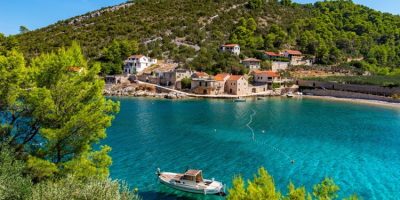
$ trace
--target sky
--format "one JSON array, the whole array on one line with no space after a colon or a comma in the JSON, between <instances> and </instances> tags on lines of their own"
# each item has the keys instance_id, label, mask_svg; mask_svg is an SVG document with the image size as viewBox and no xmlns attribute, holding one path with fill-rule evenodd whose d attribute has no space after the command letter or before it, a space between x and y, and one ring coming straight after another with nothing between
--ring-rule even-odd
<instances>
[{"instance_id":1,"label":"sky","mask_svg":"<svg viewBox=\"0 0 400 200\"><path fill-rule=\"evenodd\" d=\"M21 25L25 26L29 29L32 30L52 24L60 20L66 19L105 7L125 2L127 0L0 0L0 33L7 35L19 33L19 28ZM355 2L385 12L389 12L395 14L400 14L400 0L352 0ZM295 2L302 3L312 3L316 0L294 0Z\"/></svg>"}]
</instances>

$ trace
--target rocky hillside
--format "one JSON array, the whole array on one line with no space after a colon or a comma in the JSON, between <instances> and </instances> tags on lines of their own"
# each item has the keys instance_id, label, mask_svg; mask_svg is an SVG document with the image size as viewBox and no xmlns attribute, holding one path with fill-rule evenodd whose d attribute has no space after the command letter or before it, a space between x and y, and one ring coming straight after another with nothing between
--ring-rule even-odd
<instances>
[{"instance_id":1,"label":"rocky hillside","mask_svg":"<svg viewBox=\"0 0 400 200\"><path fill-rule=\"evenodd\" d=\"M155 57L172 59L202 70L212 72L227 71L228 65L237 65L237 60L218 55L216 49L219 44L227 42L233 42L241 44L244 56L254 56L259 57L258 50L298 49L311 56L316 56L318 63L331 65L346 62L348 58L364 58L363 62L356 62L353 66L377 73L385 74L396 73L400 64L400 17L375 11L366 7L357 5L347 0L330 1L313 4L302 5L293 3L289 0L181 0L137 0L133 3L128 3L96 11L57 23L41 29L17 36L19 47L28 58L41 52L49 52L61 46L70 45L73 40L78 41L82 46L86 55L92 60L101 60L103 49L109 46L115 40L135 40L139 42L139 53L148 54Z\"/></svg>"}]
</instances>

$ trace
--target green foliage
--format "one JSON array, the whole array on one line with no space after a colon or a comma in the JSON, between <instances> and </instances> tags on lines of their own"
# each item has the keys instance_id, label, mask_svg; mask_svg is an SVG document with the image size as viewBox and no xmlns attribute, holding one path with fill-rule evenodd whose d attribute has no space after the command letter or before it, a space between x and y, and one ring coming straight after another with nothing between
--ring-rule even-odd
<instances>
[{"instance_id":1,"label":"green foliage","mask_svg":"<svg viewBox=\"0 0 400 200\"><path fill-rule=\"evenodd\" d=\"M14 155L11 149L7 146L1 145L0 148L0 200L9 200L14 199L12 200L28 199L31 193L32 182L30 181L29 177L24 177L23 172L25 168L25 164L22 162L14 159Z\"/></svg>"},{"instance_id":2,"label":"green foliage","mask_svg":"<svg viewBox=\"0 0 400 200\"><path fill-rule=\"evenodd\" d=\"M311 200L311 195L306 193L306 190L304 186L299 188L296 188L292 182L290 182L288 188L288 193L284 198L284 200L304 200L309 199Z\"/></svg>"},{"instance_id":3,"label":"green foliage","mask_svg":"<svg viewBox=\"0 0 400 200\"><path fill-rule=\"evenodd\" d=\"M230 190L229 188L229 194L227 197L228 200L242 200L247 198L247 192L245 188L244 187L244 182L241 176L240 176L233 178L233 186Z\"/></svg>"},{"instance_id":4,"label":"green foliage","mask_svg":"<svg viewBox=\"0 0 400 200\"><path fill-rule=\"evenodd\" d=\"M261 36L256 36L255 33L257 26L256 21L252 18L245 19L243 17L239 19L239 24L238 22L237 26L231 36L230 40L232 43L236 43L241 45L242 47L255 48L259 47L263 44L263 40Z\"/></svg>"},{"instance_id":5,"label":"green foliage","mask_svg":"<svg viewBox=\"0 0 400 200\"><path fill-rule=\"evenodd\" d=\"M191 79L186 77L181 80L181 85L182 89L190 89L191 87Z\"/></svg>"},{"instance_id":6,"label":"green foliage","mask_svg":"<svg viewBox=\"0 0 400 200\"><path fill-rule=\"evenodd\" d=\"M325 178L321 183L314 186L313 189L313 194L316 199L321 200L332 200L337 198L338 197L337 192L341 189L334 183L333 179L329 178Z\"/></svg>"},{"instance_id":7,"label":"green foliage","mask_svg":"<svg viewBox=\"0 0 400 200\"><path fill-rule=\"evenodd\" d=\"M262 7L264 3L264 1L262 0L250 0L248 3L248 5L250 9L257 9Z\"/></svg>"},{"instance_id":8,"label":"green foliage","mask_svg":"<svg viewBox=\"0 0 400 200\"><path fill-rule=\"evenodd\" d=\"M233 186L229 190L227 198L229 200L256 200L260 199L279 200L281 199L286 200L312 200L313 198L310 193L306 191L305 187L296 188L293 183L290 183L288 187L288 193L284 196L280 191L276 189L273 179L264 168L260 168L257 175L254 176L253 180L249 180L246 186L242 178L238 176L233 179ZM339 191L339 187L335 184L333 180L329 178L325 178L320 184L315 185L313 191L313 195L315 200L332 200L338 198L337 192ZM358 199L357 195L353 195L344 199Z\"/></svg>"},{"instance_id":9,"label":"green foliage","mask_svg":"<svg viewBox=\"0 0 400 200\"><path fill-rule=\"evenodd\" d=\"M200 67L200 60L205 61L202 67L211 72L228 71L231 66L227 68L215 64L220 61L218 56L214 56L214 52L220 44L230 41L241 44L244 56L252 57L252 50L257 49L261 50L298 49L311 56L315 56L317 64L332 65L345 62L348 57L358 58L362 56L373 74L391 74L399 72L400 60L400 27L400 16L375 11L364 6L357 5L350 1L341 0L329 1L319 1L314 4L300 5L289 0L273 1L251 0L225 0L211 1L207 0L193 1L186 0L166 1L149 0L138 2L128 7L112 11L105 11L99 16L82 19L69 19L39 30L32 31L16 36L20 43L17 47L22 50L29 59L41 52L51 52L62 46L70 45L73 39L78 41L83 47L84 54L88 56L91 61L102 61L102 73L109 74L120 73L123 58L119 58L120 51L114 40L121 41L135 39L140 42L139 52L153 57L173 59L178 62L192 66ZM15 40L7 36L7 47L3 47L0 36L0 48L9 48ZM189 45L196 45L209 51L205 55L203 50L196 51ZM177 45L177 40L187 45Z\"/></svg>"},{"instance_id":10,"label":"green foliage","mask_svg":"<svg viewBox=\"0 0 400 200\"><path fill-rule=\"evenodd\" d=\"M124 60L129 56L137 52L139 47L138 42L135 40L114 40L108 47L104 48L101 54L101 57L97 60L102 63L101 68L101 72L104 74L120 74L122 73L123 61Z\"/></svg>"},{"instance_id":11,"label":"green foliage","mask_svg":"<svg viewBox=\"0 0 400 200\"><path fill-rule=\"evenodd\" d=\"M303 78L306 80L325 81L329 81L347 84L351 84L370 85L374 85L386 87L400 87L400 75L396 75L394 76L339 76L319 77L313 77Z\"/></svg>"},{"instance_id":12,"label":"green foliage","mask_svg":"<svg viewBox=\"0 0 400 200\"><path fill-rule=\"evenodd\" d=\"M281 87L281 84L279 83L273 83L272 86L273 89L276 89Z\"/></svg>"},{"instance_id":13,"label":"green foliage","mask_svg":"<svg viewBox=\"0 0 400 200\"><path fill-rule=\"evenodd\" d=\"M292 1L290 0L281 0L281 4L285 6L289 6L292 5Z\"/></svg>"},{"instance_id":14,"label":"green foliage","mask_svg":"<svg viewBox=\"0 0 400 200\"><path fill-rule=\"evenodd\" d=\"M23 161L17 160L13 151L10 147L2 145L0 149L0 200L16 200L33 199L50 200L54 199L65 200L95 199L100 200L139 200L141 199L136 192L131 191L125 183L121 183L117 181L108 179L99 179L95 177L86 177L83 179L73 175L69 175L64 178L57 178L47 179L36 184L33 184L30 177L25 174L26 165Z\"/></svg>"},{"instance_id":15,"label":"green foliage","mask_svg":"<svg viewBox=\"0 0 400 200\"><path fill-rule=\"evenodd\" d=\"M53 163L47 160L31 156L29 156L27 160L27 169L29 170L31 175L38 181L42 180L46 178L50 178L54 176L54 174L58 172L58 170L57 166Z\"/></svg>"},{"instance_id":16,"label":"green foliage","mask_svg":"<svg viewBox=\"0 0 400 200\"><path fill-rule=\"evenodd\" d=\"M135 192L131 191L125 183L120 183L117 181L113 181L109 179L102 180L94 178L90 178L82 180L74 176L69 176L62 179L56 180L50 180L42 182L34 186L32 194L32 199L52 200L52 199L67 200L91 199L98 200L139 200L141 199Z\"/></svg>"},{"instance_id":17,"label":"green foliage","mask_svg":"<svg viewBox=\"0 0 400 200\"><path fill-rule=\"evenodd\" d=\"M0 71L2 75L0 79L0 115L4 120L0 128L1 140L14 147L22 159L26 159L29 172L36 181L55 176L63 176L73 173L77 176L93 176L104 178L108 176L108 168L111 163L110 157L106 154L111 150L106 146L97 150L92 148L93 144L106 137L105 128L110 126L113 116L118 110L118 104L104 98L102 94L104 83L97 75L101 69L99 65L88 66L82 54L80 47L75 43L68 49L62 48L56 52L42 55L33 59L29 67L25 63L23 56L15 51L8 52L6 56L0 56ZM81 72L71 71L71 67L82 69Z\"/></svg>"},{"instance_id":18,"label":"green foliage","mask_svg":"<svg viewBox=\"0 0 400 200\"><path fill-rule=\"evenodd\" d=\"M225 72L236 74L241 74L245 73L245 68L241 65L238 57L233 56L229 53L223 53L219 52L215 47L215 49L211 48L201 48L199 56L195 57L189 65L189 67L199 71L203 71L211 74L215 74Z\"/></svg>"},{"instance_id":19,"label":"green foliage","mask_svg":"<svg viewBox=\"0 0 400 200\"><path fill-rule=\"evenodd\" d=\"M26 26L20 26L19 30L21 34L24 34L30 31Z\"/></svg>"},{"instance_id":20,"label":"green foliage","mask_svg":"<svg viewBox=\"0 0 400 200\"><path fill-rule=\"evenodd\" d=\"M275 185L273 179L264 168L260 168L257 175L255 175L253 181L248 180L247 188L245 188L243 180L240 176L234 178L233 184L233 188L229 189L229 194L227 198L229 200L244 200L246 199L251 200L262 199L279 200L281 197L281 193L275 189Z\"/></svg>"},{"instance_id":21,"label":"green foliage","mask_svg":"<svg viewBox=\"0 0 400 200\"><path fill-rule=\"evenodd\" d=\"M9 51L18 49L17 48L19 43L18 42L15 36L9 36L7 37L0 33L0 55L4 55Z\"/></svg>"},{"instance_id":22,"label":"green foliage","mask_svg":"<svg viewBox=\"0 0 400 200\"><path fill-rule=\"evenodd\" d=\"M120 109L118 104L106 99L102 96L103 82L97 75L100 71L100 65L88 66L79 46L74 42L71 47L67 49L62 48L53 53L43 55L33 58L29 67L25 62L23 55L14 50L6 51L4 55L0 55L0 117L2 121L0 125L0 200L17 199L111 199L140 199L137 194L129 190L127 185L108 179L111 158L108 154L112 148L104 146L95 149L91 147L101 139L106 137L105 129L109 126L114 114Z\"/></svg>"}]
</instances>

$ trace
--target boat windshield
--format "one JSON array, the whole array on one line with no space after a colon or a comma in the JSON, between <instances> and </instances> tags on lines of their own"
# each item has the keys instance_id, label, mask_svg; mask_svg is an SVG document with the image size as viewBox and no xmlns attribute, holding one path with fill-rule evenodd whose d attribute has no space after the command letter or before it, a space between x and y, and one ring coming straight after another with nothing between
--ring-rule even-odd
<instances>
[{"instance_id":1,"label":"boat windshield","mask_svg":"<svg viewBox=\"0 0 400 200\"><path fill-rule=\"evenodd\" d=\"M184 180L188 180L198 182L202 182L203 180L202 176L202 172L199 170L188 170L184 175L182 178Z\"/></svg>"}]
</instances>

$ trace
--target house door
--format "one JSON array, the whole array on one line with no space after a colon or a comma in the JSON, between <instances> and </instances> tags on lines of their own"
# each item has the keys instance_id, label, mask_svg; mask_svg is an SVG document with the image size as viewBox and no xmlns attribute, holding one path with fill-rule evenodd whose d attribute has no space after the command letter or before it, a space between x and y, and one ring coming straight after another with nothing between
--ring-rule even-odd
<instances>
[{"instance_id":1,"label":"house door","mask_svg":"<svg viewBox=\"0 0 400 200\"><path fill-rule=\"evenodd\" d=\"M232 94L232 89L231 90L230 88L229 93Z\"/></svg>"},{"instance_id":2,"label":"house door","mask_svg":"<svg viewBox=\"0 0 400 200\"><path fill-rule=\"evenodd\" d=\"M256 88L252 88L252 93L256 93Z\"/></svg>"},{"instance_id":3,"label":"house door","mask_svg":"<svg viewBox=\"0 0 400 200\"><path fill-rule=\"evenodd\" d=\"M203 94L207 94L207 90L205 88L203 91Z\"/></svg>"}]
</instances>

